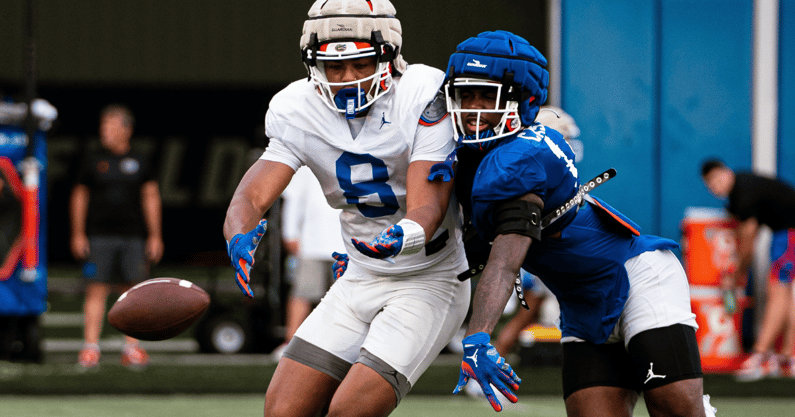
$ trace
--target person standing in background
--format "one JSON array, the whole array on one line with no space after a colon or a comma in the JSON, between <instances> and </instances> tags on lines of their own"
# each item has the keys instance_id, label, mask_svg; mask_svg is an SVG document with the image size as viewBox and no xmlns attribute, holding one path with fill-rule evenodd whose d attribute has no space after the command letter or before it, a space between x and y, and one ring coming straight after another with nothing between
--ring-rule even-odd
<instances>
[{"instance_id":1,"label":"person standing in background","mask_svg":"<svg viewBox=\"0 0 795 417\"><path fill-rule=\"evenodd\" d=\"M783 181L758 175L751 172L735 172L721 161L713 158L705 161L701 168L702 179L711 193L718 198L727 200L727 210L738 222L735 232L738 250L738 267L721 279L721 286L728 297L724 297L727 311L731 313L737 308L732 294L741 277L747 274L752 262L754 248L760 225L766 225L772 229L773 235L770 251L771 268L768 276L767 299L762 323L753 348L753 353L742 365L736 374L738 381L754 381L769 376L780 376L782 371L795 379L795 308L793 300L793 279L795 272L795 189ZM780 352L775 352L776 340L783 335L783 341Z\"/></svg>"},{"instance_id":2,"label":"person standing in background","mask_svg":"<svg viewBox=\"0 0 795 417\"><path fill-rule=\"evenodd\" d=\"M331 208L326 201L320 184L308 167L301 167L296 173L282 195L284 202L282 213L282 233L285 250L295 261L292 286L286 308L285 341L274 353L278 358L297 329L335 280L332 270L333 261L332 254L336 252L344 252L344 243L342 239L339 217L342 210Z\"/></svg>"},{"instance_id":3,"label":"person standing in background","mask_svg":"<svg viewBox=\"0 0 795 417\"><path fill-rule=\"evenodd\" d=\"M78 364L84 368L94 368L99 364L100 350L98 343L104 320L107 298L114 284L118 284L118 291L126 291L134 284L148 278L151 263L157 263L161 259L164 247L161 229L162 206L154 167L146 156L131 149L131 141L134 124L133 114L127 107L119 104L112 104L102 110L100 116L100 148L87 151L79 166L76 181L70 198L71 252L76 259L84 262L82 273L86 282L84 308L84 346L78 357ZM148 355L135 338L126 336L120 363L130 367L145 367L148 363Z\"/></svg>"}]
</instances>

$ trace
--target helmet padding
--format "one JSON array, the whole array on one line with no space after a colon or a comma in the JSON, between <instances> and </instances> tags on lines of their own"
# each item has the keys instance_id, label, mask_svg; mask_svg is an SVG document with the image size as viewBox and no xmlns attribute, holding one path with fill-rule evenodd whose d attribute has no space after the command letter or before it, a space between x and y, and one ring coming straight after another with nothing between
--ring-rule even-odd
<instances>
[{"instance_id":1,"label":"helmet padding","mask_svg":"<svg viewBox=\"0 0 795 417\"><path fill-rule=\"evenodd\" d=\"M402 30L393 5L387 0L317 0L310 9L308 13L309 19L305 21L300 42L300 46L305 60L312 60L315 56L308 56L307 52L323 43L338 40L358 40L372 42L382 42L386 47L387 51L379 50L375 51L380 58L390 60L394 71L401 75L405 71L407 64L400 54L402 43Z\"/></svg>"},{"instance_id":2,"label":"helmet padding","mask_svg":"<svg viewBox=\"0 0 795 417\"><path fill-rule=\"evenodd\" d=\"M518 102L520 119L523 126L530 126L535 120L541 105L546 101L549 82L549 72L544 68L548 63L543 55L525 39L506 31L499 30L494 32L484 32L459 44L456 51L449 59L446 77L448 81L457 77L480 78L501 82L509 100ZM514 90L509 95L509 90Z\"/></svg>"}]
</instances>

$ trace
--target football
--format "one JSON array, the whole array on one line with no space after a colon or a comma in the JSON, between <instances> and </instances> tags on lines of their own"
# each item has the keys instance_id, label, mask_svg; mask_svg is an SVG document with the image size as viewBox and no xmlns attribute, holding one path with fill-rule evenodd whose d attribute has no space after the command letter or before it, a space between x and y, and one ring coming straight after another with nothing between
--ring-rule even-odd
<instances>
[{"instance_id":1,"label":"football","mask_svg":"<svg viewBox=\"0 0 795 417\"><path fill-rule=\"evenodd\" d=\"M140 340L155 341L169 339L183 332L200 318L210 304L210 297L204 290L191 282L183 279L171 278L154 278L139 283L121 295L108 312L108 320L109 324L124 334Z\"/></svg>"}]
</instances>

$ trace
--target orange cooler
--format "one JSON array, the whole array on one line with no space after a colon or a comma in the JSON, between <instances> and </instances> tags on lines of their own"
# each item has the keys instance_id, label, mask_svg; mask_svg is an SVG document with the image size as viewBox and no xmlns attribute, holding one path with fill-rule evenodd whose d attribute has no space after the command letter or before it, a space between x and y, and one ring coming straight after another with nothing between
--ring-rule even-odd
<instances>
[{"instance_id":1,"label":"orange cooler","mask_svg":"<svg viewBox=\"0 0 795 417\"><path fill-rule=\"evenodd\" d=\"M741 291L737 291L737 311L730 316L724 309L720 287L720 278L737 266L736 242L733 230L736 226L723 209L692 207L687 209L681 226L683 233L682 243L684 266L690 283L691 295L691 306L699 326L696 334L704 372L720 373L738 369L744 357L740 335L742 312L747 302Z\"/></svg>"}]
</instances>

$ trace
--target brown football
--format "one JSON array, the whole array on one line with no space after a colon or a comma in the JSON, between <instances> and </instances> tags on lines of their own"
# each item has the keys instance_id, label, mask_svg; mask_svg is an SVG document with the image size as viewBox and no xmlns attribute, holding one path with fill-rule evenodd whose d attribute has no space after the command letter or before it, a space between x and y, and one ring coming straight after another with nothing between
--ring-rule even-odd
<instances>
[{"instance_id":1,"label":"brown football","mask_svg":"<svg viewBox=\"0 0 795 417\"><path fill-rule=\"evenodd\" d=\"M200 318L210 304L210 296L201 288L189 281L175 278L154 278L139 283L120 296L108 313L108 323L121 332L136 339L152 341L169 339L183 332Z\"/></svg>"}]
</instances>

